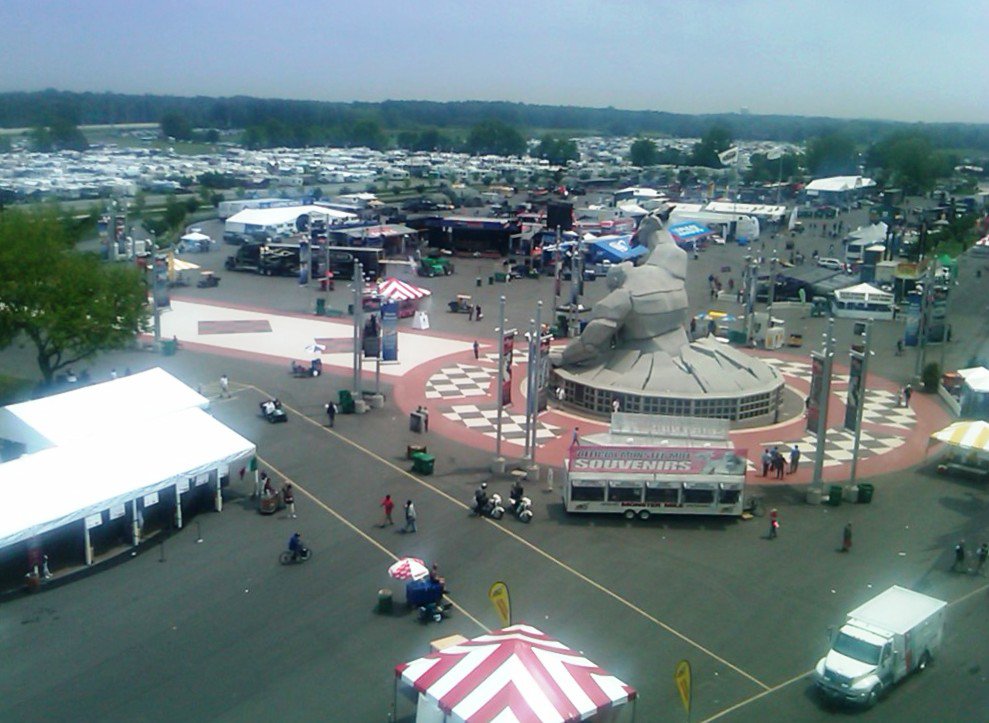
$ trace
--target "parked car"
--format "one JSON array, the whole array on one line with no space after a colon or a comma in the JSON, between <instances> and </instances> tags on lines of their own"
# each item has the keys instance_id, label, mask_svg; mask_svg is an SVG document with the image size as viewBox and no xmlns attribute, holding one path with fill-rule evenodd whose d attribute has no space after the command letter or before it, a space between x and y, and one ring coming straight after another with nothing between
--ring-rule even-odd
<instances>
[{"instance_id":1,"label":"parked car","mask_svg":"<svg viewBox=\"0 0 989 723\"><path fill-rule=\"evenodd\" d=\"M824 257L822 257L817 259L817 265L824 268L840 271L844 270L845 266L839 259Z\"/></svg>"}]
</instances>

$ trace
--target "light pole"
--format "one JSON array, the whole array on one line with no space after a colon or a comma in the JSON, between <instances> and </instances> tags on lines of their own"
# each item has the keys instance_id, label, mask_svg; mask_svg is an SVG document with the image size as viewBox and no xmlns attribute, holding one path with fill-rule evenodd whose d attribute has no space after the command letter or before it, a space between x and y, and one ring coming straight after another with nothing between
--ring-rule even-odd
<instances>
[{"instance_id":1,"label":"light pole","mask_svg":"<svg viewBox=\"0 0 989 723\"><path fill-rule=\"evenodd\" d=\"M355 259L353 274L354 289L353 306L353 320L354 326L353 330L354 346L353 377L353 386L355 398L355 405L361 398L361 385L362 357L363 353L362 342L363 307L362 307L363 273L361 262Z\"/></svg>"},{"instance_id":2,"label":"light pole","mask_svg":"<svg viewBox=\"0 0 989 723\"><path fill-rule=\"evenodd\" d=\"M159 279L157 254L156 235L154 231L151 231L151 260L152 282L153 312L154 350L159 351L161 347L161 324L158 294Z\"/></svg>"},{"instance_id":3,"label":"light pole","mask_svg":"<svg viewBox=\"0 0 989 723\"><path fill-rule=\"evenodd\" d=\"M498 374L496 382L497 403L496 436L495 457L492 463L492 472L503 475L505 468L505 461L501 453L502 427L502 420L504 400L503 392L505 369L505 341L506 337L505 322L505 308L506 298L503 294L499 300L499 318L498 337L499 341Z\"/></svg>"},{"instance_id":4,"label":"light pole","mask_svg":"<svg viewBox=\"0 0 989 723\"><path fill-rule=\"evenodd\" d=\"M768 294L768 303L767 307L768 315L767 328L772 326L772 316L775 291L775 285L776 269L778 260L775 249L773 255L770 261L770 274Z\"/></svg>"},{"instance_id":5,"label":"light pole","mask_svg":"<svg viewBox=\"0 0 989 723\"><path fill-rule=\"evenodd\" d=\"M854 382L857 387L855 391L858 397L856 407L856 414L854 440L849 483L855 484L860 443L862 418L867 387L867 375L870 347L872 320L870 319L865 325L863 353L860 370L860 379ZM853 394L852 382L850 382L849 389Z\"/></svg>"},{"instance_id":6,"label":"light pole","mask_svg":"<svg viewBox=\"0 0 989 723\"><path fill-rule=\"evenodd\" d=\"M833 335L834 317L829 317L822 363L822 376L820 387L819 397L817 401L818 413L816 436L816 447L813 478L809 493L823 496L823 481L822 477L827 426L828 404L830 394L831 376L834 352L833 348L834 340Z\"/></svg>"}]
</instances>

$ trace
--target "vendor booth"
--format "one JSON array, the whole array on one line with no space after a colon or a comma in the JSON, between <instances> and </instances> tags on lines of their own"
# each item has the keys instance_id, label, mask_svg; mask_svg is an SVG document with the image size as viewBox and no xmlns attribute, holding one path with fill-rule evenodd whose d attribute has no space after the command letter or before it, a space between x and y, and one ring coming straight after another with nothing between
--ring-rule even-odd
<instances>
[{"instance_id":1,"label":"vendor booth","mask_svg":"<svg viewBox=\"0 0 989 723\"><path fill-rule=\"evenodd\" d=\"M989 420L989 370L984 367L974 367L959 370L958 375L963 379L959 396L960 416L967 419L984 420Z\"/></svg>"},{"instance_id":2,"label":"vendor booth","mask_svg":"<svg viewBox=\"0 0 989 723\"><path fill-rule=\"evenodd\" d=\"M836 290L832 303L832 310L835 317L870 320L892 320L894 311L894 295L879 289L869 284L863 283L853 286Z\"/></svg>"},{"instance_id":3,"label":"vendor booth","mask_svg":"<svg viewBox=\"0 0 989 723\"><path fill-rule=\"evenodd\" d=\"M982 421L959 421L931 435L932 442L943 442L948 449L936 468L942 473L958 473L985 478L989 476L989 423Z\"/></svg>"},{"instance_id":4,"label":"vendor booth","mask_svg":"<svg viewBox=\"0 0 989 723\"><path fill-rule=\"evenodd\" d=\"M416 723L485 723L489 721L541 721L545 723L590 720L617 721L634 717L634 704L624 716L621 706L636 699L636 691L586 658L532 626L519 624L449 646L431 654L396 667L396 706L416 707ZM395 709L393 719L404 719L406 714ZM398 698L401 683L403 696ZM406 703L407 696L416 702Z\"/></svg>"},{"instance_id":5,"label":"vendor booth","mask_svg":"<svg viewBox=\"0 0 989 723\"><path fill-rule=\"evenodd\" d=\"M203 253L211 250L212 240L208 235L194 231L181 236L179 241L178 248L179 252L194 252Z\"/></svg>"},{"instance_id":6,"label":"vendor booth","mask_svg":"<svg viewBox=\"0 0 989 723\"><path fill-rule=\"evenodd\" d=\"M384 299L398 302L398 317L403 318L412 317L417 310L419 301L431 295L429 290L410 284L394 277L388 277L379 282L377 288L377 294Z\"/></svg>"}]
</instances>

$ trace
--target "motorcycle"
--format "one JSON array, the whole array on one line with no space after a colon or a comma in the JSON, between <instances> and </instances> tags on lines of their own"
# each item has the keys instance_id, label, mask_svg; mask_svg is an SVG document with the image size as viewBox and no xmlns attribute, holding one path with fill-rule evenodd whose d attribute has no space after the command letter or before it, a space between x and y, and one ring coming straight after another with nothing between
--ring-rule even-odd
<instances>
[{"instance_id":1,"label":"motorcycle","mask_svg":"<svg viewBox=\"0 0 989 723\"><path fill-rule=\"evenodd\" d=\"M291 373L293 377L298 378L318 377L322 372L322 361L319 359L314 359L308 366L292 360L291 367Z\"/></svg>"},{"instance_id":2,"label":"motorcycle","mask_svg":"<svg viewBox=\"0 0 989 723\"><path fill-rule=\"evenodd\" d=\"M500 495L496 493L488 497L482 508L478 511L478 503L476 499L471 502L471 516L482 516L497 520L501 519L505 512L505 508L502 504L502 499Z\"/></svg>"},{"instance_id":3,"label":"motorcycle","mask_svg":"<svg viewBox=\"0 0 989 723\"><path fill-rule=\"evenodd\" d=\"M441 600L436 602L431 602L418 607L418 621L426 625L429 621L440 623L444 618L449 617L452 606L451 602L445 600Z\"/></svg>"},{"instance_id":4,"label":"motorcycle","mask_svg":"<svg viewBox=\"0 0 989 723\"><path fill-rule=\"evenodd\" d=\"M264 417L269 423L277 423L286 422L288 418L286 413L282 407L281 402L276 399L272 399L261 402L259 406Z\"/></svg>"},{"instance_id":5,"label":"motorcycle","mask_svg":"<svg viewBox=\"0 0 989 723\"><path fill-rule=\"evenodd\" d=\"M297 554L289 550L283 551L279 557L279 562L283 565L287 565L305 562L311 558L312 554L310 549L306 547L302 547Z\"/></svg>"},{"instance_id":6,"label":"motorcycle","mask_svg":"<svg viewBox=\"0 0 989 723\"><path fill-rule=\"evenodd\" d=\"M532 503L530 498L524 496L517 500L513 499L509 500L512 512L518 520L527 523L531 521L533 514L531 507Z\"/></svg>"}]
</instances>

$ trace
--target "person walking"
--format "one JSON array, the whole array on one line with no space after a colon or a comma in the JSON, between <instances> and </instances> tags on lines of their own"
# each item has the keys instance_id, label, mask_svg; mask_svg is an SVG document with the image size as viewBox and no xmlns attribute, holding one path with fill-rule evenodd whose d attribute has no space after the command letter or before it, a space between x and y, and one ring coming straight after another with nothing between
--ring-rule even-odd
<instances>
[{"instance_id":1,"label":"person walking","mask_svg":"<svg viewBox=\"0 0 989 723\"><path fill-rule=\"evenodd\" d=\"M843 529L842 544L840 551L843 553L849 552L852 546L852 523L849 521Z\"/></svg>"},{"instance_id":2,"label":"person walking","mask_svg":"<svg viewBox=\"0 0 989 723\"><path fill-rule=\"evenodd\" d=\"M328 426L332 429L335 425L335 419L337 412L337 406L332 400L326 404L326 410L328 422Z\"/></svg>"},{"instance_id":3,"label":"person walking","mask_svg":"<svg viewBox=\"0 0 989 723\"><path fill-rule=\"evenodd\" d=\"M778 512L776 508L772 508L770 515L770 526L768 539L776 539L778 535L779 523L778 516Z\"/></svg>"},{"instance_id":4,"label":"person walking","mask_svg":"<svg viewBox=\"0 0 989 723\"><path fill-rule=\"evenodd\" d=\"M220 378L220 397L230 397L229 388L229 379L226 373L223 373Z\"/></svg>"},{"instance_id":5,"label":"person walking","mask_svg":"<svg viewBox=\"0 0 989 723\"><path fill-rule=\"evenodd\" d=\"M982 570L989 556L989 543L983 542L976 552L977 565L975 570L976 574L982 574Z\"/></svg>"},{"instance_id":6,"label":"person walking","mask_svg":"<svg viewBox=\"0 0 989 723\"><path fill-rule=\"evenodd\" d=\"M417 533L417 514L412 500L407 500L404 510L405 516L405 526L402 531L408 533Z\"/></svg>"},{"instance_id":7,"label":"person walking","mask_svg":"<svg viewBox=\"0 0 989 723\"><path fill-rule=\"evenodd\" d=\"M960 568L964 571L965 556L964 540L961 540L954 548L954 561L950 569L952 571L956 571Z\"/></svg>"},{"instance_id":8,"label":"person walking","mask_svg":"<svg viewBox=\"0 0 989 723\"><path fill-rule=\"evenodd\" d=\"M477 304L474 310L474 317L476 321L481 321L483 317L482 309L480 304Z\"/></svg>"},{"instance_id":9,"label":"person walking","mask_svg":"<svg viewBox=\"0 0 989 723\"><path fill-rule=\"evenodd\" d=\"M381 528L394 525L392 514L394 506L394 502L392 499L390 494L386 494L379 504L383 511L383 519L380 525Z\"/></svg>"},{"instance_id":10,"label":"person walking","mask_svg":"<svg viewBox=\"0 0 989 723\"><path fill-rule=\"evenodd\" d=\"M287 482L283 487L282 492L283 500L288 512L288 517L294 519L297 517L295 509L294 493L292 484Z\"/></svg>"},{"instance_id":11,"label":"person walking","mask_svg":"<svg viewBox=\"0 0 989 723\"><path fill-rule=\"evenodd\" d=\"M911 385L907 384L904 388L903 391L905 407L910 408L910 402L913 391Z\"/></svg>"},{"instance_id":12,"label":"person walking","mask_svg":"<svg viewBox=\"0 0 989 723\"><path fill-rule=\"evenodd\" d=\"M572 432L572 436L571 445L572 446L579 444L579 427L575 426Z\"/></svg>"},{"instance_id":13,"label":"person walking","mask_svg":"<svg viewBox=\"0 0 989 723\"><path fill-rule=\"evenodd\" d=\"M474 339L472 347L475 360L479 360L479 343L476 339L475 341Z\"/></svg>"},{"instance_id":14,"label":"person walking","mask_svg":"<svg viewBox=\"0 0 989 723\"><path fill-rule=\"evenodd\" d=\"M790 466L789 473L792 474L797 471L801 454L799 448L795 443L790 451Z\"/></svg>"},{"instance_id":15,"label":"person walking","mask_svg":"<svg viewBox=\"0 0 989 723\"><path fill-rule=\"evenodd\" d=\"M761 456L762 468L762 476L767 478L772 461L772 456L768 448L764 450Z\"/></svg>"},{"instance_id":16,"label":"person walking","mask_svg":"<svg viewBox=\"0 0 989 723\"><path fill-rule=\"evenodd\" d=\"M619 413L621 410L621 403L619 399L615 398L612 402L612 407L613 413Z\"/></svg>"},{"instance_id":17,"label":"person walking","mask_svg":"<svg viewBox=\"0 0 989 723\"><path fill-rule=\"evenodd\" d=\"M474 308L475 308L473 304L467 304L468 321L473 321L474 315Z\"/></svg>"}]
</instances>

